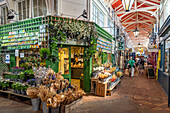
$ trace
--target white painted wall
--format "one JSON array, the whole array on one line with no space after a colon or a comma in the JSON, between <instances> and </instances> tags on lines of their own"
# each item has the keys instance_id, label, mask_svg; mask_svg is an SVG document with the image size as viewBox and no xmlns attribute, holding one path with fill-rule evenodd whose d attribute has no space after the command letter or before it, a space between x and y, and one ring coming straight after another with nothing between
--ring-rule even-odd
<instances>
[{"instance_id":1,"label":"white painted wall","mask_svg":"<svg viewBox=\"0 0 170 113\"><path fill-rule=\"evenodd\" d=\"M83 13L83 9L84 10L88 11L87 6L87 1L89 0L58 0L58 15L60 16L67 17L76 18L82 14ZM78 19L85 19L82 17L80 18Z\"/></svg>"}]
</instances>

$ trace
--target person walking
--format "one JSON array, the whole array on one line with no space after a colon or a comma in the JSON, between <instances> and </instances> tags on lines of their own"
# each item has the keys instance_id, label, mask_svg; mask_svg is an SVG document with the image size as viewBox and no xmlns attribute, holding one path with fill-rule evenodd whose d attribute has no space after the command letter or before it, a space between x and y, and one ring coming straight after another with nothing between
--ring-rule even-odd
<instances>
[{"instance_id":1,"label":"person walking","mask_svg":"<svg viewBox=\"0 0 170 113\"><path fill-rule=\"evenodd\" d=\"M129 69L129 77L132 77L133 79L134 75L134 70L136 66L135 67L135 62L132 58L131 56L127 66Z\"/></svg>"}]
</instances>

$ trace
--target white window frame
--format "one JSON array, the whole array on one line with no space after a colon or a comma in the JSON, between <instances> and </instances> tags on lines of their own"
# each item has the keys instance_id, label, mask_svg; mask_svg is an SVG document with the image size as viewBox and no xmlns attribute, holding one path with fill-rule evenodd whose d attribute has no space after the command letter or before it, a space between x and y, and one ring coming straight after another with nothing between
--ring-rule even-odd
<instances>
[{"instance_id":1,"label":"white window frame","mask_svg":"<svg viewBox=\"0 0 170 113\"><path fill-rule=\"evenodd\" d=\"M45 7L43 6L42 10L43 8L43 14L41 16L39 13L39 7L41 6L36 6L37 8L37 16L34 15L34 0L32 0L32 17L39 17L47 15L47 8L46 4L45 0L41 0L43 5L45 5L46 6L46 13L44 13L44 9ZM38 5L39 3L38 4L39 0L36 0L37 2ZM54 5L54 4L53 3L53 5Z\"/></svg>"},{"instance_id":2,"label":"white window frame","mask_svg":"<svg viewBox=\"0 0 170 113\"><path fill-rule=\"evenodd\" d=\"M27 3L27 0L20 0L22 1L18 1L17 4L17 10L19 15L18 16L18 20L23 20L30 18L29 11L30 13L30 4L29 6L30 2L29 0L29 3ZM23 4L24 6L23 1L25 1L25 5L26 17L24 19L24 16L23 11L24 13L23 8ZM19 3L21 3L21 14L20 16L19 9ZM27 6L27 4L28 5L28 9ZM21 16L21 19L20 18Z\"/></svg>"},{"instance_id":3,"label":"white window frame","mask_svg":"<svg viewBox=\"0 0 170 113\"><path fill-rule=\"evenodd\" d=\"M1 25L4 24L10 23L9 22L8 18L7 20L8 7L6 4L4 5L3 5L0 7L1 11ZM5 8L5 14L4 16L3 11Z\"/></svg>"},{"instance_id":4,"label":"white window frame","mask_svg":"<svg viewBox=\"0 0 170 113\"><path fill-rule=\"evenodd\" d=\"M99 15L99 23L100 27L104 27L104 15L100 10Z\"/></svg>"},{"instance_id":5,"label":"white window frame","mask_svg":"<svg viewBox=\"0 0 170 113\"><path fill-rule=\"evenodd\" d=\"M98 23L98 10L97 6L93 3L92 4L92 20L96 23Z\"/></svg>"}]
</instances>

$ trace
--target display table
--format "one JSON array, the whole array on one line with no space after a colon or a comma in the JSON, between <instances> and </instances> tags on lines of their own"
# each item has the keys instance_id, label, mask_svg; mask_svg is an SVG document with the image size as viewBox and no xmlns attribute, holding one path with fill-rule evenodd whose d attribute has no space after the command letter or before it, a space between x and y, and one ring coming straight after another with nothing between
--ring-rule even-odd
<instances>
[{"instance_id":1,"label":"display table","mask_svg":"<svg viewBox=\"0 0 170 113\"><path fill-rule=\"evenodd\" d=\"M77 67L71 67L71 78L74 79L80 79L82 73L83 75L84 73L84 68L79 67L81 68Z\"/></svg>"}]
</instances>

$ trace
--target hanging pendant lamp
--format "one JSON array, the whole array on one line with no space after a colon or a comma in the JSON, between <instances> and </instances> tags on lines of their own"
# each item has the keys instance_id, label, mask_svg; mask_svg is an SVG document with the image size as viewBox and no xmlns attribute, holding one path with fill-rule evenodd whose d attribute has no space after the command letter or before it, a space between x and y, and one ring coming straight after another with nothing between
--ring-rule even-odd
<instances>
[{"instance_id":1,"label":"hanging pendant lamp","mask_svg":"<svg viewBox=\"0 0 170 113\"><path fill-rule=\"evenodd\" d=\"M138 37L139 33L139 31L136 26L136 29L132 32L134 32L134 36L137 37Z\"/></svg>"},{"instance_id":2,"label":"hanging pendant lamp","mask_svg":"<svg viewBox=\"0 0 170 113\"><path fill-rule=\"evenodd\" d=\"M125 12L131 11L130 10L134 2L134 0L121 0L124 8L125 10Z\"/></svg>"}]
</instances>

